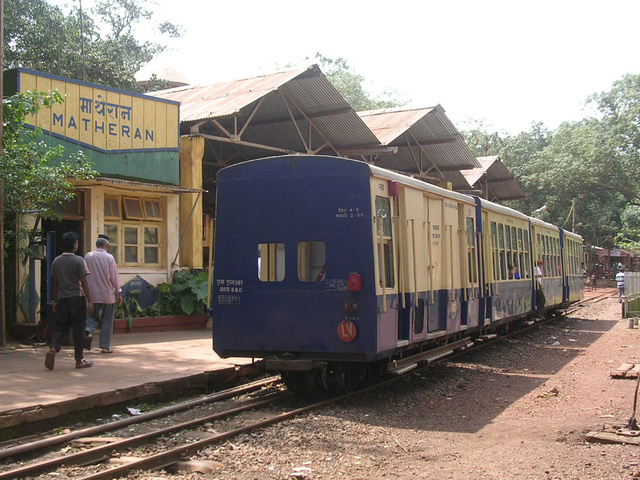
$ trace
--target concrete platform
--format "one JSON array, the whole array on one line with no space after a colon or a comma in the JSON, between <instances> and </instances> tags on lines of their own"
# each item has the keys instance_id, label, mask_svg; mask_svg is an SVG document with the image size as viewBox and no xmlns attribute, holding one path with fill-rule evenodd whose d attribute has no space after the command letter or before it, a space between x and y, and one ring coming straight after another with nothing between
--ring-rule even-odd
<instances>
[{"instance_id":1,"label":"concrete platform","mask_svg":"<svg viewBox=\"0 0 640 480\"><path fill-rule=\"evenodd\" d=\"M76 369L72 346L66 344L57 355L54 370L47 370L44 365L45 356L50 347L44 344L29 346L14 344L0 349L0 429L23 426L30 423L48 421L52 423L59 417L92 407L105 407L144 397L200 387L204 390L211 379L217 376L235 377L242 367L251 367L251 359L221 359L213 352L211 329L176 331L114 334L112 344L113 354L101 354L99 347L99 333L95 334L91 351L85 351L85 359L95 362L91 368Z\"/></svg>"}]
</instances>

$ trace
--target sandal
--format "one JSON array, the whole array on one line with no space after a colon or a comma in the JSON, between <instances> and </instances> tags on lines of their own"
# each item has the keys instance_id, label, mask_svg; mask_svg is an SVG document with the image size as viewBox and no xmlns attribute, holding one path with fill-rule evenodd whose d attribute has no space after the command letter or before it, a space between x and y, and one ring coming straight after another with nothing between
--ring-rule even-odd
<instances>
[{"instance_id":1,"label":"sandal","mask_svg":"<svg viewBox=\"0 0 640 480\"><path fill-rule=\"evenodd\" d=\"M102 350L101 348L101 353L106 354L110 354L115 352L112 349L108 348L103 348Z\"/></svg>"},{"instance_id":2,"label":"sandal","mask_svg":"<svg viewBox=\"0 0 640 480\"><path fill-rule=\"evenodd\" d=\"M79 361L81 362L76 363L76 368L88 368L92 366L94 362L90 361L83 360Z\"/></svg>"},{"instance_id":3,"label":"sandal","mask_svg":"<svg viewBox=\"0 0 640 480\"><path fill-rule=\"evenodd\" d=\"M45 359L45 367L49 370L53 370L55 362L55 357L57 352L55 349L51 348L47 353Z\"/></svg>"}]
</instances>

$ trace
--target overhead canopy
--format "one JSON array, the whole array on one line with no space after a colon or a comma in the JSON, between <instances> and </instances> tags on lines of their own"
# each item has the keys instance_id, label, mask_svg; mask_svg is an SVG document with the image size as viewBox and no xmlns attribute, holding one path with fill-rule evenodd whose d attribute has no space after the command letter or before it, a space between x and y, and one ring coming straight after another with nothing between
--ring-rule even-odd
<instances>
[{"instance_id":1,"label":"overhead canopy","mask_svg":"<svg viewBox=\"0 0 640 480\"><path fill-rule=\"evenodd\" d=\"M380 145L378 140L348 103L332 85L315 64L308 68L286 71L257 77L210 85L190 85L157 92L152 95L180 102L181 133L202 136L206 139L203 174L204 188L211 189L218 169L231 164L266 156L293 153L323 154L347 156L353 152L374 152Z\"/></svg>"},{"instance_id":2,"label":"overhead canopy","mask_svg":"<svg viewBox=\"0 0 640 480\"><path fill-rule=\"evenodd\" d=\"M452 183L453 190L470 189L470 186L459 170L481 167L479 163L441 106L423 108L404 108L386 109L358 112L361 118L376 136L383 146L398 148L396 153L379 153L372 161L378 166L410 174L426 180L439 182L445 180Z\"/></svg>"},{"instance_id":3,"label":"overhead canopy","mask_svg":"<svg viewBox=\"0 0 640 480\"><path fill-rule=\"evenodd\" d=\"M477 193L481 192L481 196L487 200L499 202L513 200L523 200L527 198L525 193L513 176L501 160L499 156L478 157L481 167L463 171L461 172L472 187Z\"/></svg>"}]
</instances>

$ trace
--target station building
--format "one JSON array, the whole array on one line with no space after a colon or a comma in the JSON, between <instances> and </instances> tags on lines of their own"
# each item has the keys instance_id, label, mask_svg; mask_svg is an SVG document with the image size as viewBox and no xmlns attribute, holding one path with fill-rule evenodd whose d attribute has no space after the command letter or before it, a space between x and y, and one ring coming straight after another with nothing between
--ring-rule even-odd
<instances>
[{"instance_id":1,"label":"station building","mask_svg":"<svg viewBox=\"0 0 640 480\"><path fill-rule=\"evenodd\" d=\"M38 321L41 309L51 300L51 285L46 273L51 262L61 252L59 247L62 234L68 231L76 231L80 238L78 254L83 255L94 248L99 233L110 237L109 251L115 256L122 284L156 285L162 282L169 282L174 271L184 268L202 269L202 234L189 226L189 219L202 217L202 182L201 165L202 147L198 148L198 139L180 138L179 102L124 91L25 69L5 71L4 83L5 95L32 90L43 92L57 90L65 96L65 102L50 108L41 108L37 114L28 118L26 126L37 127L42 133L41 140L52 146L63 145L68 155L81 151L92 160L100 176L90 181L71 180L75 187L76 199L61 206L61 220L41 218L34 212L25 212L22 220L27 226L43 233L40 238L30 238L32 245L45 245L46 255L23 258L17 253L15 260L15 291L11 293L17 300L17 320L32 323Z\"/></svg>"}]
</instances>

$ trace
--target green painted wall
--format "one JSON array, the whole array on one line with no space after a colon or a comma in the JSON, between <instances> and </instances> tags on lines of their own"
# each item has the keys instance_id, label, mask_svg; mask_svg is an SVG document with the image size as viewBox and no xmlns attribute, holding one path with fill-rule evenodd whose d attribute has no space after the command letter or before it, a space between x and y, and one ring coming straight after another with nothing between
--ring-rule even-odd
<instances>
[{"instance_id":1,"label":"green painted wall","mask_svg":"<svg viewBox=\"0 0 640 480\"><path fill-rule=\"evenodd\" d=\"M172 152L108 153L99 152L44 134L39 138L48 145L52 147L62 145L69 154L77 153L79 150L92 159L95 164L94 168L104 176L134 180L175 185L180 185L179 158L179 152Z\"/></svg>"}]
</instances>

